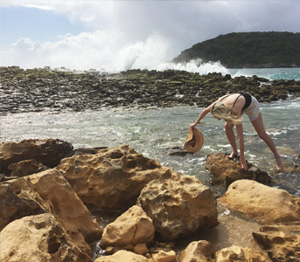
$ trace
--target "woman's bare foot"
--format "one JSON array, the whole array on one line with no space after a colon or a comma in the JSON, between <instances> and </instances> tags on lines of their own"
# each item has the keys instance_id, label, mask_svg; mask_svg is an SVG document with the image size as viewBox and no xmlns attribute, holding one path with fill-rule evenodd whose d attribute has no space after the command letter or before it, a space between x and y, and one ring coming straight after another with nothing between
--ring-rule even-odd
<instances>
[{"instance_id":1,"label":"woman's bare foot","mask_svg":"<svg viewBox=\"0 0 300 262\"><path fill-rule=\"evenodd\" d=\"M281 158L277 158L279 159L276 159L277 166L277 170L279 171L283 171L284 169L283 164Z\"/></svg>"},{"instance_id":2,"label":"woman's bare foot","mask_svg":"<svg viewBox=\"0 0 300 262\"><path fill-rule=\"evenodd\" d=\"M232 160L237 157L238 157L238 153L236 152L232 152L229 156L228 154L228 159L231 160Z\"/></svg>"}]
</instances>

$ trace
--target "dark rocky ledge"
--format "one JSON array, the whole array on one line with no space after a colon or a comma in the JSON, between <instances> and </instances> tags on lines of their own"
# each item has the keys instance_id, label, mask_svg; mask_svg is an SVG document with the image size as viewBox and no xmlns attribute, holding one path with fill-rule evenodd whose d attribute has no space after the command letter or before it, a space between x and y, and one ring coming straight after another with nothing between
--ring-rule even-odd
<instances>
[{"instance_id":1,"label":"dark rocky ledge","mask_svg":"<svg viewBox=\"0 0 300 262\"><path fill-rule=\"evenodd\" d=\"M132 70L115 74L107 74L90 71L82 73L54 70L48 68L40 69L30 69L24 70L18 67L0 67L0 113L36 112L49 110L59 112L66 110L76 111L91 110L98 110L105 107L143 108L148 107L169 107L189 105L207 106L217 98L227 93L233 93L241 90L249 92L261 102L268 102L283 99L300 97L300 81L290 80L277 80L273 81L255 76L249 77L237 77L233 78L229 75L222 76L219 72L203 75L183 71L169 70L163 72L143 70Z\"/></svg>"}]
</instances>

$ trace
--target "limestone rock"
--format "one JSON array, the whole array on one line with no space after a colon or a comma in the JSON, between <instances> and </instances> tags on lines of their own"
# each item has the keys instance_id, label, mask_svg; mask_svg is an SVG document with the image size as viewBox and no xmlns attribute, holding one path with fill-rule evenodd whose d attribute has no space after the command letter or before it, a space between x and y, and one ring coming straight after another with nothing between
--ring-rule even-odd
<instances>
[{"instance_id":1,"label":"limestone rock","mask_svg":"<svg viewBox=\"0 0 300 262\"><path fill-rule=\"evenodd\" d=\"M146 243L140 243L142 244L137 244L134 248L134 250L133 248L134 253L138 254L143 255L147 254L149 251L148 247L147 247Z\"/></svg>"},{"instance_id":2,"label":"limestone rock","mask_svg":"<svg viewBox=\"0 0 300 262\"><path fill-rule=\"evenodd\" d=\"M150 243L153 239L155 230L152 221L143 210L141 207L135 205L128 210L113 222L108 225L104 230L101 240L101 247L113 246L116 247L125 247L128 245L134 245L145 243Z\"/></svg>"},{"instance_id":3,"label":"limestone rock","mask_svg":"<svg viewBox=\"0 0 300 262\"><path fill-rule=\"evenodd\" d=\"M43 165L43 164L39 162L34 159L29 159L27 160L21 160L23 161L13 163L8 166L8 169L12 171L10 175L10 176L17 177L21 177L32 174L40 172L45 170L49 168Z\"/></svg>"},{"instance_id":4,"label":"limestone rock","mask_svg":"<svg viewBox=\"0 0 300 262\"><path fill-rule=\"evenodd\" d=\"M295 221L299 221L300 215L300 199L290 194L284 190L273 188L259 183L255 181L247 180L240 180L231 184L224 196L218 199L219 203L234 211L240 212L245 215L264 223L273 223Z\"/></svg>"},{"instance_id":5,"label":"limestone rock","mask_svg":"<svg viewBox=\"0 0 300 262\"><path fill-rule=\"evenodd\" d=\"M132 252L124 250L121 250L110 256L104 256L96 259L94 262L146 262L148 261L147 258L141 255L136 254Z\"/></svg>"},{"instance_id":6,"label":"limestone rock","mask_svg":"<svg viewBox=\"0 0 300 262\"><path fill-rule=\"evenodd\" d=\"M0 234L1 243L0 248L0 260L5 262L26 261L36 262L45 261L50 261L54 262L59 261L76 261L80 262L83 261L87 262L92 261L90 257L84 253L75 245L70 240L65 234L60 224L56 221L54 216L50 214L39 214L41 215L29 216L16 220L5 227Z\"/></svg>"},{"instance_id":7,"label":"limestone rock","mask_svg":"<svg viewBox=\"0 0 300 262\"><path fill-rule=\"evenodd\" d=\"M263 247L263 249L267 250L269 257L274 261L299 261L300 257L300 225L299 220L298 222L285 225L270 225L262 227L259 232L254 232L253 235L254 239Z\"/></svg>"},{"instance_id":8,"label":"limestone rock","mask_svg":"<svg viewBox=\"0 0 300 262\"><path fill-rule=\"evenodd\" d=\"M153 221L155 229L161 236L165 240L174 240L182 236L192 234L198 229L216 226L218 224L217 217L218 215L216 201L211 190L200 182L195 176L189 176L169 170L170 171L159 179L154 180L148 183L142 191L138 199L137 204L141 206Z\"/></svg>"},{"instance_id":9,"label":"limestone rock","mask_svg":"<svg viewBox=\"0 0 300 262\"><path fill-rule=\"evenodd\" d=\"M62 141L58 139L44 139L40 140L36 139L28 139L16 143L14 142L9 142L0 144L0 173L3 173L7 175L10 174L10 170L8 168L9 164L29 159L34 159L40 162L44 165L51 168L59 164L60 160L65 157L71 155L73 151L73 147L70 143Z\"/></svg>"},{"instance_id":10,"label":"limestone rock","mask_svg":"<svg viewBox=\"0 0 300 262\"><path fill-rule=\"evenodd\" d=\"M157 253L152 255L152 261L155 262L176 262L176 255L175 251L171 250L172 251L167 251L161 250Z\"/></svg>"},{"instance_id":11,"label":"limestone rock","mask_svg":"<svg viewBox=\"0 0 300 262\"><path fill-rule=\"evenodd\" d=\"M228 248L225 248L217 252L216 253L216 262L241 262L239 261L248 262L263 262L270 261L262 255L255 253L250 249L248 248L242 248L238 246L232 246Z\"/></svg>"},{"instance_id":12,"label":"limestone rock","mask_svg":"<svg viewBox=\"0 0 300 262\"><path fill-rule=\"evenodd\" d=\"M14 191L10 184L2 183L0 186L0 213L1 211L0 220L0 231L8 224L12 221L30 215L40 214L45 212L43 208L39 203L32 199L23 196Z\"/></svg>"},{"instance_id":13,"label":"limestone rock","mask_svg":"<svg viewBox=\"0 0 300 262\"><path fill-rule=\"evenodd\" d=\"M62 226L66 233L79 248L91 255L91 249L88 243L100 239L102 230L97 222L93 220L88 210L72 189L70 185L61 173L58 170L50 169L45 171L21 178L5 182L5 184L12 188L13 193L20 199L26 199L28 202L20 202L19 212L26 208L26 203L31 202L40 207L46 212L52 214ZM19 218L23 213L19 214Z\"/></svg>"},{"instance_id":14,"label":"limestone rock","mask_svg":"<svg viewBox=\"0 0 300 262\"><path fill-rule=\"evenodd\" d=\"M227 187L233 182L237 180L244 179L248 179L255 180L261 183L265 184L269 184L271 181L271 177L265 172L259 169L250 163L248 163L249 170L244 171L236 160L229 160L226 154L222 153L217 153L215 154L211 154L207 156L205 167L214 176L212 180L212 184L223 184Z\"/></svg>"},{"instance_id":15,"label":"limestone rock","mask_svg":"<svg viewBox=\"0 0 300 262\"><path fill-rule=\"evenodd\" d=\"M213 261L212 257L213 253L212 247L210 243L208 241L202 240L200 241L194 241L192 242L181 252L179 261L182 262L209 262Z\"/></svg>"},{"instance_id":16,"label":"limestone rock","mask_svg":"<svg viewBox=\"0 0 300 262\"><path fill-rule=\"evenodd\" d=\"M154 179L158 178L168 170L168 168L161 166L158 161L144 157L143 155L138 153L126 145L118 147L103 149L95 154L83 154L63 159L57 169L63 172L64 175L72 186L74 190L88 207L95 207L103 209L114 209L125 210L135 204L136 200L145 184Z\"/></svg>"}]
</instances>

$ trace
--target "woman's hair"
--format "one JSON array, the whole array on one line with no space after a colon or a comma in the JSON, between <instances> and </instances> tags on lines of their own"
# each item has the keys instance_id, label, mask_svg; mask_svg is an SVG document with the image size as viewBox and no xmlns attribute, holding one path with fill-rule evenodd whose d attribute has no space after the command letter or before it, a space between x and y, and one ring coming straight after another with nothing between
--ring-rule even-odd
<instances>
[{"instance_id":1,"label":"woman's hair","mask_svg":"<svg viewBox=\"0 0 300 262\"><path fill-rule=\"evenodd\" d=\"M225 120L226 122L234 124L239 124L243 121L242 120L240 117L233 115L231 109L226 106L225 105L225 104L219 101L218 101L214 103L213 104L211 108L211 113L214 117Z\"/></svg>"}]
</instances>

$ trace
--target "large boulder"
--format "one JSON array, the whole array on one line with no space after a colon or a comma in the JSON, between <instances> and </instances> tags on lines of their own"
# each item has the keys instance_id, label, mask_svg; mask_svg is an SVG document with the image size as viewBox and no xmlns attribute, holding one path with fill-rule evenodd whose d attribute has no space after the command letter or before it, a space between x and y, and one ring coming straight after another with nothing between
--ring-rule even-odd
<instances>
[{"instance_id":1,"label":"large boulder","mask_svg":"<svg viewBox=\"0 0 300 262\"><path fill-rule=\"evenodd\" d=\"M240 180L231 184L224 196L218 199L219 203L234 211L239 212L249 217L251 217L263 223L274 223L294 221L299 221L300 215L300 199L290 194L284 190L273 188L259 183L255 181L247 180Z\"/></svg>"},{"instance_id":2,"label":"large boulder","mask_svg":"<svg viewBox=\"0 0 300 262\"><path fill-rule=\"evenodd\" d=\"M141 207L135 205L128 210L113 222L106 226L103 233L101 240L101 247L105 247L110 246L123 248L129 245L136 246L134 245L145 243L149 243L153 240L155 231L152 220L146 214Z\"/></svg>"},{"instance_id":3,"label":"large boulder","mask_svg":"<svg viewBox=\"0 0 300 262\"><path fill-rule=\"evenodd\" d=\"M18 142L9 142L0 144L0 173L5 173L3 174L9 175L11 172L8 167L10 164L22 161L23 160L34 159L41 163L45 166L52 168L59 164L60 160L65 157L71 155L73 152L73 147L70 143L57 139L40 139L42 140L34 139L29 139Z\"/></svg>"},{"instance_id":4,"label":"large boulder","mask_svg":"<svg viewBox=\"0 0 300 262\"><path fill-rule=\"evenodd\" d=\"M132 149L127 144L119 147L102 149L95 154L84 154L76 155L72 157L63 159L57 169L61 171L72 186L74 190L87 206L93 208L95 207L103 209L114 209L125 210L134 205L139 194L143 187L151 180L158 178L168 170L168 168L161 166L159 162L153 159L146 158L141 154Z\"/></svg>"},{"instance_id":5,"label":"large boulder","mask_svg":"<svg viewBox=\"0 0 300 262\"><path fill-rule=\"evenodd\" d=\"M264 250L267 250L269 257L274 261L299 261L300 257L300 226L299 221L288 225L270 225L261 227L259 232L253 232L253 236L257 243L261 245Z\"/></svg>"},{"instance_id":6,"label":"large boulder","mask_svg":"<svg viewBox=\"0 0 300 262\"><path fill-rule=\"evenodd\" d=\"M153 221L156 230L164 240L174 240L182 236L188 235L193 233L200 228L207 228L215 226L218 224L217 218L218 214L216 201L212 192L209 188L201 183L196 177L183 174L170 170L159 179L154 180L148 183L142 191L138 199L137 204L141 206Z\"/></svg>"},{"instance_id":7,"label":"large boulder","mask_svg":"<svg viewBox=\"0 0 300 262\"><path fill-rule=\"evenodd\" d=\"M50 261L54 262L59 261L76 261L80 262L83 261L87 262L92 261L90 257L83 252L71 241L53 215L49 214L39 214L41 215L29 216L14 221L5 227L0 234L1 243L0 248L0 260L5 262L26 261L36 262L45 261Z\"/></svg>"},{"instance_id":8,"label":"large boulder","mask_svg":"<svg viewBox=\"0 0 300 262\"><path fill-rule=\"evenodd\" d=\"M47 213L51 213L62 226L66 233L78 247L86 253L91 255L91 247L87 244L99 239L101 238L102 230L97 222L93 220L88 210L72 189L70 185L59 170L50 169L36 174L13 180L8 181L2 184L9 186L7 192L14 196L18 205L13 216L5 220L7 221L23 215L29 215L31 209L33 213L38 213L42 210ZM29 204L30 208L26 214L24 211ZM4 217L7 213L2 213Z\"/></svg>"},{"instance_id":9,"label":"large boulder","mask_svg":"<svg viewBox=\"0 0 300 262\"><path fill-rule=\"evenodd\" d=\"M179 262L209 262L213 261L213 251L212 246L209 241L203 240L199 240L201 241L194 241L189 244L180 254Z\"/></svg>"},{"instance_id":10,"label":"large boulder","mask_svg":"<svg viewBox=\"0 0 300 262\"><path fill-rule=\"evenodd\" d=\"M136 254L132 252L124 250L121 250L112 255L100 257L95 260L95 262L148 262L148 259L145 257L141 255Z\"/></svg>"},{"instance_id":11,"label":"large boulder","mask_svg":"<svg viewBox=\"0 0 300 262\"><path fill-rule=\"evenodd\" d=\"M38 173L47 169L49 168L45 166L41 163L34 159L27 159L17 162L13 163L8 166L8 169L12 171L10 175L12 177L21 177L32 174L37 173Z\"/></svg>"},{"instance_id":12,"label":"large boulder","mask_svg":"<svg viewBox=\"0 0 300 262\"><path fill-rule=\"evenodd\" d=\"M205 168L213 175L212 182L214 184L223 184L227 187L233 182L237 180L245 179L249 179L257 181L264 184L268 184L271 182L271 178L268 173L259 169L250 163L248 163L248 170L246 171L242 169L237 160L229 160L227 155L223 153L216 153L214 154L209 154L206 159Z\"/></svg>"}]
</instances>

